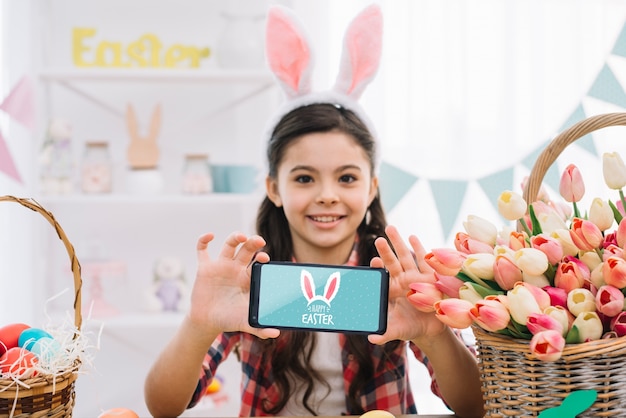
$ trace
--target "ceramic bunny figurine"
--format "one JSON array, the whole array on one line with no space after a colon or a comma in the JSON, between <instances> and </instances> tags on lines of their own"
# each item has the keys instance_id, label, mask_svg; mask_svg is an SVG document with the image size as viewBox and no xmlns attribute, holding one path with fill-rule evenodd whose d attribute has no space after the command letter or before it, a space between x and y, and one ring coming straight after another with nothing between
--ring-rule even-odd
<instances>
[{"instance_id":1,"label":"ceramic bunny figurine","mask_svg":"<svg viewBox=\"0 0 626 418\"><path fill-rule=\"evenodd\" d=\"M336 296L340 286L340 273L338 272L332 273L327 280L323 294L324 295L316 295L314 280L310 272L302 269L301 276L301 287L304 295L307 300L309 305L315 301L321 301L330 306L330 303Z\"/></svg>"},{"instance_id":2,"label":"ceramic bunny figurine","mask_svg":"<svg viewBox=\"0 0 626 418\"><path fill-rule=\"evenodd\" d=\"M127 151L128 162L131 169L153 169L157 168L159 156L159 150L157 140L161 125L161 106L157 105L153 112L149 127L148 135L140 135L136 114L132 105L128 104L127 109L126 118L130 141Z\"/></svg>"}]
</instances>

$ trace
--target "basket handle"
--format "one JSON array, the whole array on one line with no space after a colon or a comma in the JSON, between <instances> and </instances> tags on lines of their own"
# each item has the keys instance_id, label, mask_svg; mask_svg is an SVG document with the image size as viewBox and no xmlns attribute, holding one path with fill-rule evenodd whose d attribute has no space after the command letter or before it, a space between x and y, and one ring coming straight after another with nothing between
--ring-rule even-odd
<instances>
[{"instance_id":1,"label":"basket handle","mask_svg":"<svg viewBox=\"0 0 626 418\"><path fill-rule=\"evenodd\" d=\"M626 125L626 113L621 112L619 113L610 113L592 116L578 122L555 137L539 156L536 161L531 171L523 196L528 205L532 204L536 199L546 172L565 148L576 140L596 130L612 126Z\"/></svg>"},{"instance_id":2,"label":"basket handle","mask_svg":"<svg viewBox=\"0 0 626 418\"><path fill-rule=\"evenodd\" d=\"M18 203L32 210L40 213L55 229L59 237L63 242L69 256L74 280L74 309L75 313L74 318L76 328L80 330L82 324L81 301L81 290L82 286L81 271L81 266L75 254L74 248L68 239L64 231L54 217L52 213L45 209L38 203L32 199L20 198L8 195L4 196L0 196L0 201L6 201Z\"/></svg>"}]
</instances>

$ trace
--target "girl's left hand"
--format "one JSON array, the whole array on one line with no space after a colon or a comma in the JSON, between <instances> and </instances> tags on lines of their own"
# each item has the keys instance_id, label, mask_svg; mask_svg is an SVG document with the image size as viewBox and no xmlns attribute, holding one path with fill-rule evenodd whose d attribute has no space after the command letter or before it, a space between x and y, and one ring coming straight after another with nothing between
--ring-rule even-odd
<instances>
[{"instance_id":1,"label":"girl's left hand","mask_svg":"<svg viewBox=\"0 0 626 418\"><path fill-rule=\"evenodd\" d=\"M434 313L424 313L419 311L409 302L407 295L410 290L410 284L416 282L435 282L433 269L423 260L426 252L418 238L413 235L408 238L414 252L406 245L396 228L388 225L386 232L391 244L382 236L374 242L380 256L372 258L370 266L379 268L384 267L390 272L390 282L387 331L382 335L372 335L368 336L370 343L381 344L394 340L413 340L435 336L444 331L446 326L435 317ZM391 246L395 249L395 253Z\"/></svg>"}]
</instances>

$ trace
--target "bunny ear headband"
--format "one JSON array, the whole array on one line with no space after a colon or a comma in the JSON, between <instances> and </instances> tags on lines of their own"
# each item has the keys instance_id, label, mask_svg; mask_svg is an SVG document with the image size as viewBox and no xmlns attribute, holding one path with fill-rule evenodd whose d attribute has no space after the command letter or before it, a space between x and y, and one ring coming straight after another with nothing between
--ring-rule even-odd
<instances>
[{"instance_id":1,"label":"bunny ear headband","mask_svg":"<svg viewBox=\"0 0 626 418\"><path fill-rule=\"evenodd\" d=\"M266 52L269 65L286 97L285 101L270 122L267 139L271 137L272 131L281 118L294 109L311 104L326 103L342 106L354 112L367 126L371 133L375 134L372 124L364 111L357 102L366 87L374 77L379 67L382 45L382 14L379 6L374 4L367 7L353 19L345 33L340 68L335 85L330 91L312 92L312 82L313 54L305 31L301 23L291 10L279 5L271 6L268 17L266 31Z\"/></svg>"}]
</instances>

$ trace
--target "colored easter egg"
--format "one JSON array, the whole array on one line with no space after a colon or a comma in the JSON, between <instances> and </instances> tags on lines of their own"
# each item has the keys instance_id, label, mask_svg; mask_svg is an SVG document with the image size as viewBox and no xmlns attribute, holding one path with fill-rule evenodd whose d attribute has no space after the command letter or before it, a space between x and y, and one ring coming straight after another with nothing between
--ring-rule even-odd
<instances>
[{"instance_id":1,"label":"colored easter egg","mask_svg":"<svg viewBox=\"0 0 626 418\"><path fill-rule=\"evenodd\" d=\"M380 410L372 410L360 415L360 418L394 418L395 416L389 412L388 411Z\"/></svg>"},{"instance_id":2,"label":"colored easter egg","mask_svg":"<svg viewBox=\"0 0 626 418\"><path fill-rule=\"evenodd\" d=\"M8 350L14 347L18 347L19 336L23 330L30 328L30 326L26 324L22 323L15 323L7 325L0 328L0 356L4 354Z\"/></svg>"},{"instance_id":3,"label":"colored easter egg","mask_svg":"<svg viewBox=\"0 0 626 418\"><path fill-rule=\"evenodd\" d=\"M44 330L39 328L35 328L31 327L23 330L19 336L18 342L18 346L30 350L34 343L42 337L53 338L49 333Z\"/></svg>"},{"instance_id":4,"label":"colored easter egg","mask_svg":"<svg viewBox=\"0 0 626 418\"><path fill-rule=\"evenodd\" d=\"M0 373L4 374L8 373L19 378L25 379L36 376L37 372L32 367L37 364L38 360L35 354L21 347L12 347L0 357Z\"/></svg>"},{"instance_id":5,"label":"colored easter egg","mask_svg":"<svg viewBox=\"0 0 626 418\"><path fill-rule=\"evenodd\" d=\"M207 387L206 390L206 394L212 394L218 392L221 388L221 383L218 378L213 378L211 382Z\"/></svg>"},{"instance_id":6,"label":"colored easter egg","mask_svg":"<svg viewBox=\"0 0 626 418\"><path fill-rule=\"evenodd\" d=\"M138 414L131 410L126 408L112 408L101 413L97 418L139 418Z\"/></svg>"},{"instance_id":7,"label":"colored easter egg","mask_svg":"<svg viewBox=\"0 0 626 418\"><path fill-rule=\"evenodd\" d=\"M60 343L53 338L44 336L33 342L28 349L33 353L43 362L49 362L58 356L62 348Z\"/></svg>"}]
</instances>

